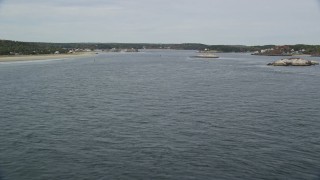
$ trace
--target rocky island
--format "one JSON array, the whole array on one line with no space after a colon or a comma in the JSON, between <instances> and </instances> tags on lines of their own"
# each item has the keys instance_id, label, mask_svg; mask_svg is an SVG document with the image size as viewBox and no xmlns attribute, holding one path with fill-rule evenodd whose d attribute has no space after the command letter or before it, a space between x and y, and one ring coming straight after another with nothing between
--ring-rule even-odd
<instances>
[{"instance_id":1,"label":"rocky island","mask_svg":"<svg viewBox=\"0 0 320 180\"><path fill-rule=\"evenodd\" d=\"M212 53L202 53L194 56L190 56L193 58L218 58L220 57Z\"/></svg>"},{"instance_id":2,"label":"rocky island","mask_svg":"<svg viewBox=\"0 0 320 180\"><path fill-rule=\"evenodd\" d=\"M301 59L302 58L290 58L288 59L283 59L275 61L271 63L266 64L268 65L273 66L304 66L319 65L319 62L317 61Z\"/></svg>"}]
</instances>

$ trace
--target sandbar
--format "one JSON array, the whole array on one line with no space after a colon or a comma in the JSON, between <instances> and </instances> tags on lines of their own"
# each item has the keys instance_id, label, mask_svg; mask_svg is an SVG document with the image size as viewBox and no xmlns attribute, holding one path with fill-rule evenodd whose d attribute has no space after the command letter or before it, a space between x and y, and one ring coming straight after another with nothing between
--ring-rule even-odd
<instances>
[{"instance_id":1,"label":"sandbar","mask_svg":"<svg viewBox=\"0 0 320 180\"><path fill-rule=\"evenodd\" d=\"M75 58L79 57L83 57L92 56L96 54L93 52L78 52L80 53L66 54L56 54L38 55L23 55L5 56L0 56L0 62L8 62L21 61L25 61L42 60L59 59Z\"/></svg>"}]
</instances>

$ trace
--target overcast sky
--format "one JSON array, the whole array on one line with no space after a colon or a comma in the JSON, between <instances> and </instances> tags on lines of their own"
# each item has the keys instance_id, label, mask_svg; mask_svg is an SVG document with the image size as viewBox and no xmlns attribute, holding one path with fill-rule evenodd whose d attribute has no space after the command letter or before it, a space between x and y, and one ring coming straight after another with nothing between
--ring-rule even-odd
<instances>
[{"instance_id":1,"label":"overcast sky","mask_svg":"<svg viewBox=\"0 0 320 180\"><path fill-rule=\"evenodd\" d=\"M0 0L0 39L27 41L58 42L105 42L152 43L185 43L226 44L258 45L269 44L320 44L320 5L319 0Z\"/></svg>"}]
</instances>

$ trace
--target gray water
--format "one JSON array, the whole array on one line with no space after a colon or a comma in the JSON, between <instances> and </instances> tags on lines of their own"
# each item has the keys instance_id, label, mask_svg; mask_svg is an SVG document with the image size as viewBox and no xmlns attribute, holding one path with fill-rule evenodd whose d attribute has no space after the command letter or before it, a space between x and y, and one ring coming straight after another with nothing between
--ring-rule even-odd
<instances>
[{"instance_id":1,"label":"gray water","mask_svg":"<svg viewBox=\"0 0 320 180\"><path fill-rule=\"evenodd\" d=\"M196 53L192 51L148 51L136 53L101 53L95 57L73 59L4 63L0 64L0 180L51 179L212 179L320 179L320 67L270 67L265 64L282 57L270 57L252 56L248 54L219 54L220 59L199 59L189 58ZM305 57L311 59L320 60L319 58Z\"/></svg>"}]
</instances>

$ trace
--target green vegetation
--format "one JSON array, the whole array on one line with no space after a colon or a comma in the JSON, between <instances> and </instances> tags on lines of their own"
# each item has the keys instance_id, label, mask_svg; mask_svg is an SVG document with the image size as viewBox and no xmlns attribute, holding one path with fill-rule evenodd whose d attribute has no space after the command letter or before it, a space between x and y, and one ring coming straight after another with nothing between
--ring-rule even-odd
<instances>
[{"instance_id":1,"label":"green vegetation","mask_svg":"<svg viewBox=\"0 0 320 180\"><path fill-rule=\"evenodd\" d=\"M76 50L80 51L87 50L93 50L98 49L102 50L119 49L158 49L166 49L189 50L210 50L220 52L251 52L260 51L266 49L270 49L278 47L274 45L256 46L228 45L209 45L193 43L175 44L158 44L136 43L51 43L29 42L24 42L5 40L0 40L0 55L21 55L44 54L53 54L56 52L62 53L66 53L72 50ZM290 49L299 50L304 50L303 53L316 55L320 54L320 45L307 45L299 44L297 45L292 45L286 46Z\"/></svg>"},{"instance_id":2,"label":"green vegetation","mask_svg":"<svg viewBox=\"0 0 320 180\"><path fill-rule=\"evenodd\" d=\"M12 41L4 40L0 40L0 55L12 55L19 54L23 55L40 54L52 54L58 51L62 53L66 53L68 51L67 50L62 48L62 46L58 44L46 43L36 43L24 42Z\"/></svg>"}]
</instances>

